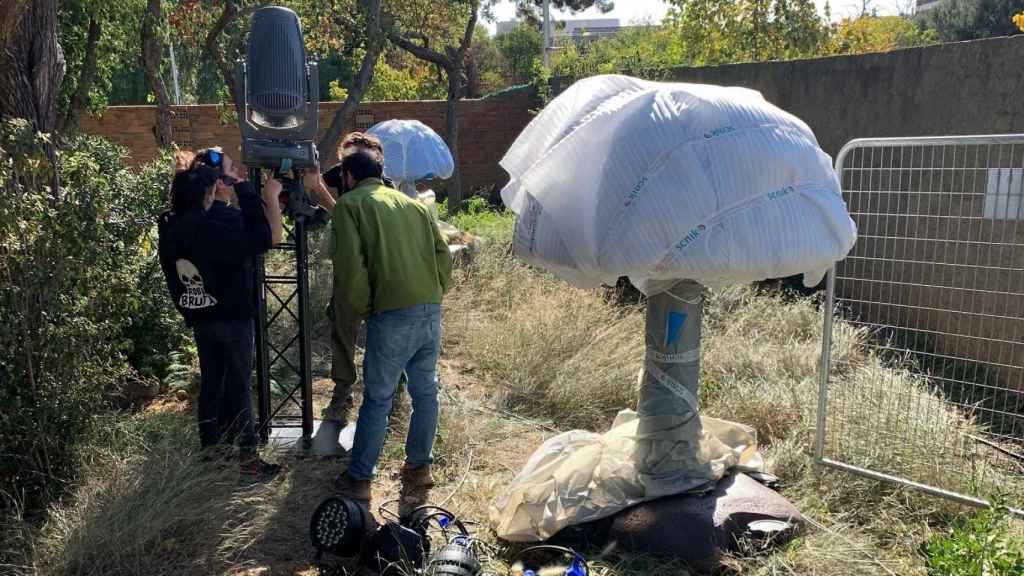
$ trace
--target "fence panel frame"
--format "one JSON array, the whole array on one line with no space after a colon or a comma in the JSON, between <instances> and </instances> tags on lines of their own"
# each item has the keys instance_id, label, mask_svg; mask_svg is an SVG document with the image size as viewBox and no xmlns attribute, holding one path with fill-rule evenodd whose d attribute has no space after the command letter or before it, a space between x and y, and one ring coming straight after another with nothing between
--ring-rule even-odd
<instances>
[{"instance_id":1,"label":"fence panel frame","mask_svg":"<svg viewBox=\"0 0 1024 576\"><path fill-rule=\"evenodd\" d=\"M819 369L819 398L814 453L816 462L820 465L862 477L902 486L973 507L986 508L990 506L989 501L975 496L954 491L830 458L825 454L827 430L829 423L828 412L834 323L836 311L836 265L827 273L822 348ZM835 169L840 182L841 192L845 193L843 176L846 160L855 149L883 149L888 147L937 146L964 146L999 145L1024 146L1024 134L988 135L878 138L863 138L851 140L840 151L835 160ZM1010 512L1024 518L1024 509L1009 507ZM1024 220L1024 205L1018 208L1018 219Z\"/></svg>"}]
</instances>

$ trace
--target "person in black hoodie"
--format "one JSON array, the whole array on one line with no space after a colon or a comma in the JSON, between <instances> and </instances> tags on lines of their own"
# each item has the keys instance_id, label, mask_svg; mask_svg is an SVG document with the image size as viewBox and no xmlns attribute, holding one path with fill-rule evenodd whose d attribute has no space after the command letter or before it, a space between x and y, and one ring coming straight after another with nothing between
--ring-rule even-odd
<instances>
[{"instance_id":1,"label":"person in black hoodie","mask_svg":"<svg viewBox=\"0 0 1024 576\"><path fill-rule=\"evenodd\" d=\"M251 375L254 362L253 327L257 298L253 275L254 257L265 252L281 239L280 182L269 180L263 190L263 198L238 174L231 159L216 148L198 154L190 168L176 173L171 186L171 209L161 215L158 226L160 263L174 304L194 333L199 355L201 379L198 407L198 424L201 446L212 459L226 458L237 441L241 472L265 478L275 475L280 468L259 458L251 404ZM233 198L237 199L238 208L228 205Z\"/></svg>"}]
</instances>

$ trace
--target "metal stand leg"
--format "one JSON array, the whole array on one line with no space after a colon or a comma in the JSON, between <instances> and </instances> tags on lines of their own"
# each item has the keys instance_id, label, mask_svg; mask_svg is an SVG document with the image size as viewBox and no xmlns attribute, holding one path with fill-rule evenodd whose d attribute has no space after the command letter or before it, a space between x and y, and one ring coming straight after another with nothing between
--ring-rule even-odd
<instances>
[{"instance_id":1,"label":"metal stand leg","mask_svg":"<svg viewBox=\"0 0 1024 576\"><path fill-rule=\"evenodd\" d=\"M270 428L270 400L271 396L269 370L268 337L265 274L265 258L261 255L256 258L254 268L254 285L257 296L257 310L255 324L256 369L257 399L257 427L261 444L266 444L269 438ZM260 169L251 169L249 178L257 194L260 194L262 186Z\"/></svg>"},{"instance_id":2,"label":"metal stand leg","mask_svg":"<svg viewBox=\"0 0 1024 576\"><path fill-rule=\"evenodd\" d=\"M305 222L301 220L296 222L294 232L298 298L299 342L300 353L299 368L300 373L302 433L303 448L310 448L314 425L312 399L311 348L309 301L309 283L308 238Z\"/></svg>"},{"instance_id":3,"label":"metal stand leg","mask_svg":"<svg viewBox=\"0 0 1024 576\"><path fill-rule=\"evenodd\" d=\"M301 429L302 449L310 449L314 428L312 389L311 332L312 316L309 309L309 260L307 223L300 218L294 221L286 242L274 249L290 251L295 263L294 274L280 273L266 269L266 257L258 257L254 272L254 280L258 295L256 329L256 372L258 407L257 411L259 438L264 444L276 436L274 430ZM275 404L272 396L270 371L278 367L277 376L286 395ZM260 170L250 170L250 179L258 192L261 187ZM281 414L290 403L299 407L299 417ZM270 315L267 304L268 298L273 298L279 305L279 309ZM301 187L301 176L285 184ZM286 443L298 439L293 434ZM295 322L295 329L291 330L290 320ZM298 358L293 357L297 346ZM293 291L287 292L289 286L294 287ZM282 334L283 328L291 331Z\"/></svg>"}]
</instances>

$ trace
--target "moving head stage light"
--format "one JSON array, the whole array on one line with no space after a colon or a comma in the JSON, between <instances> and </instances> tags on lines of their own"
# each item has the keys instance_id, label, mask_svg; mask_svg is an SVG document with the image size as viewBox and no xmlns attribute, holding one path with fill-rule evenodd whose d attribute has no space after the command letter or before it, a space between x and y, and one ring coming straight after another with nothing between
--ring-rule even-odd
<instances>
[{"instance_id":1,"label":"moving head stage light","mask_svg":"<svg viewBox=\"0 0 1024 576\"><path fill-rule=\"evenodd\" d=\"M249 166L287 171L293 168L312 168L316 165L317 153L314 143L318 130L319 85L317 63L307 61L299 19L293 11L282 7L266 7L254 12L247 51L247 59L236 66L236 89L241 101L239 120L243 141L243 161Z\"/></svg>"},{"instance_id":2,"label":"moving head stage light","mask_svg":"<svg viewBox=\"0 0 1024 576\"><path fill-rule=\"evenodd\" d=\"M242 160L250 170L250 179L259 192L265 170L271 170L283 186L279 200L290 223L285 225L286 237L274 250L292 252L294 265L279 263L269 270L262 259L256 267L254 282L259 288L256 340L259 436L264 443L272 441L282 447L299 446L310 451L315 424L312 407L311 333L313 318L310 310L308 229L326 222L327 212L312 202L303 187L303 172L316 168L318 155L314 141L318 134L319 79L316 64L307 60L299 18L293 11L282 7L264 7L253 13L245 61L237 63L235 73L236 93L242 142ZM281 394L271 394L271 373Z\"/></svg>"}]
</instances>

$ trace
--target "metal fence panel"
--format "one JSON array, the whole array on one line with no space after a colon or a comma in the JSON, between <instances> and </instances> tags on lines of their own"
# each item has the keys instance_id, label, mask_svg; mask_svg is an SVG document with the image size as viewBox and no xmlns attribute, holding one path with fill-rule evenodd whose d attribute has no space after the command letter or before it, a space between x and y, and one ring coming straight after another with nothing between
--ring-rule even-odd
<instances>
[{"instance_id":1,"label":"metal fence panel","mask_svg":"<svg viewBox=\"0 0 1024 576\"><path fill-rule=\"evenodd\" d=\"M836 162L844 197L860 234L854 250L829 274L816 451L820 463L865 476L905 485L969 504L984 505L989 497L1002 492L1019 514L1024 504L1024 376L1024 194L1024 135L852 140L840 153Z\"/></svg>"}]
</instances>

